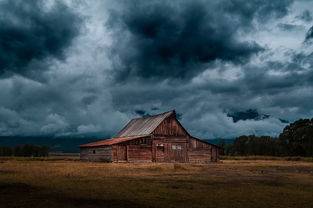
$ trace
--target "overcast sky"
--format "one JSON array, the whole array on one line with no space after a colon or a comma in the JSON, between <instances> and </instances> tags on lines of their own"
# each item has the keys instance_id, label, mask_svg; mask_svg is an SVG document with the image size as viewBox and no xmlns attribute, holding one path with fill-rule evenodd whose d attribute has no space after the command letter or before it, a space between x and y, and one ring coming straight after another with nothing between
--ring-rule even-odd
<instances>
[{"instance_id":1,"label":"overcast sky","mask_svg":"<svg viewBox=\"0 0 313 208\"><path fill-rule=\"evenodd\" d=\"M88 1L0 0L0 135L43 136L113 136L130 118L156 114L175 109L181 122L191 134L203 139L218 138L230 138L245 134L269 135L276 136L281 132L287 121L292 122L300 118L313 118L313 1L309 0L206 0L170 0L112 1L92 0Z\"/></svg>"}]
</instances>

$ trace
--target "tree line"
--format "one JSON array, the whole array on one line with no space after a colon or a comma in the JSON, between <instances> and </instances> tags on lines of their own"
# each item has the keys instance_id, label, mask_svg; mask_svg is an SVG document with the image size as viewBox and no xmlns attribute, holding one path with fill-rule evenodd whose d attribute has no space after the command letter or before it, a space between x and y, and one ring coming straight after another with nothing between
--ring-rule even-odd
<instances>
[{"instance_id":1,"label":"tree line","mask_svg":"<svg viewBox=\"0 0 313 208\"><path fill-rule=\"evenodd\" d=\"M45 145L43 146L39 146L31 144L23 144L25 145L20 145L13 147L3 146L1 147L0 145L0 156L15 156L34 157L47 157L51 149L50 146Z\"/></svg>"},{"instance_id":2,"label":"tree line","mask_svg":"<svg viewBox=\"0 0 313 208\"><path fill-rule=\"evenodd\" d=\"M247 136L240 136L236 138L232 144L226 146L224 142L220 142L221 150L221 155L240 155L244 156L253 155L281 156L302 156L313 157L313 119L301 119L294 122L284 128L282 133L278 137L262 136L249 135Z\"/></svg>"}]
</instances>

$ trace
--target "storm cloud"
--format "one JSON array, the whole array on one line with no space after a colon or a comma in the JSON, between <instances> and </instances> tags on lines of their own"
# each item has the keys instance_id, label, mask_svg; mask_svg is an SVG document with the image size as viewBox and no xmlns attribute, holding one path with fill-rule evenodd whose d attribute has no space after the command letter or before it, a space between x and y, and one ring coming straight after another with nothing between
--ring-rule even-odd
<instances>
[{"instance_id":1,"label":"storm cloud","mask_svg":"<svg viewBox=\"0 0 313 208\"><path fill-rule=\"evenodd\" d=\"M0 1L0 21L3 26L0 30L0 61L2 75L0 81L0 135L81 136L113 136L130 118L151 115L175 109L181 122L191 134L203 139L218 138L231 138L245 134L278 136L288 121L292 122L300 118L312 118L313 83L312 22L313 2L284 0L280 1L260 0L247 1L243 0L189 1L118 1L110 0L78 1L70 0L62 2L57 0L45 1ZM30 73L40 76L44 82L34 79Z\"/></svg>"},{"instance_id":2,"label":"storm cloud","mask_svg":"<svg viewBox=\"0 0 313 208\"><path fill-rule=\"evenodd\" d=\"M313 39L313 26L312 26L307 33L305 39L305 41L311 41L309 40Z\"/></svg>"},{"instance_id":3,"label":"storm cloud","mask_svg":"<svg viewBox=\"0 0 313 208\"><path fill-rule=\"evenodd\" d=\"M29 69L28 66L32 61L41 61L46 58L51 57L60 59L64 59L64 51L71 43L73 38L79 34L80 18L67 6L60 1L51 2L40 0L33 1L27 0L28 1L20 0L15 1L5 0L0 0L0 7L0 73L11 72L23 74ZM41 68L48 68L46 66Z\"/></svg>"},{"instance_id":4,"label":"storm cloud","mask_svg":"<svg viewBox=\"0 0 313 208\"><path fill-rule=\"evenodd\" d=\"M308 10L306 10L300 15L296 17L302 20L307 22L311 22L313 19L310 11Z\"/></svg>"},{"instance_id":5,"label":"storm cloud","mask_svg":"<svg viewBox=\"0 0 313 208\"><path fill-rule=\"evenodd\" d=\"M107 26L114 28L116 40L111 53L116 57L116 68L119 78L124 79L131 76L136 76L144 78L158 77L179 78L193 77L197 74L205 70L211 62L218 60L242 64L246 63L252 55L264 50L262 46L253 41L243 38L254 26L253 21L267 21L272 18L279 18L286 15L291 1L249 1L249 3L240 0L232 1L212 1L208 2L200 0L196 1L136 1L136 3L124 4L120 13L113 12Z\"/></svg>"}]
</instances>

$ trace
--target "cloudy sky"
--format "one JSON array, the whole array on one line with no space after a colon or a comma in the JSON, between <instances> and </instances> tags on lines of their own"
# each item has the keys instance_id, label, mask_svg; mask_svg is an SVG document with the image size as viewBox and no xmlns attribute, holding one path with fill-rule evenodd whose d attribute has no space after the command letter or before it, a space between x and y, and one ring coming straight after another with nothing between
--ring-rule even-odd
<instances>
[{"instance_id":1,"label":"cloudy sky","mask_svg":"<svg viewBox=\"0 0 313 208\"><path fill-rule=\"evenodd\" d=\"M175 109L182 123L190 133L203 139L218 138L230 138L245 134L269 135L275 136L281 132L287 121L291 122L301 118L310 118L313 114L313 1L309 0L212 0L208 1L200 0L149 0L123 0L58 1L48 0L0 0L0 135L43 136L113 136L130 118L155 114Z\"/></svg>"}]
</instances>

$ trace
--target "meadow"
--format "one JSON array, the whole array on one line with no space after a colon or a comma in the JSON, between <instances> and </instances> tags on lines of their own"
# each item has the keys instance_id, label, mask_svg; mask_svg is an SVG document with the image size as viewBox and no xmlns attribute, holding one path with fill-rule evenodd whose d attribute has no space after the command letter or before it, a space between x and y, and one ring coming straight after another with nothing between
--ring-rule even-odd
<instances>
[{"instance_id":1,"label":"meadow","mask_svg":"<svg viewBox=\"0 0 313 208\"><path fill-rule=\"evenodd\" d=\"M94 162L81 162L75 157L62 158L58 157L40 158L29 158L1 157L0 162L0 207L113 207L129 207L206 207L257 208L272 207L291 208L295 207L308 208L313 208L313 164L310 160L294 159L279 159L262 157L254 158L236 158L226 157L219 163L198 164L164 163L151 164L145 163L124 163L118 164Z\"/></svg>"}]
</instances>

